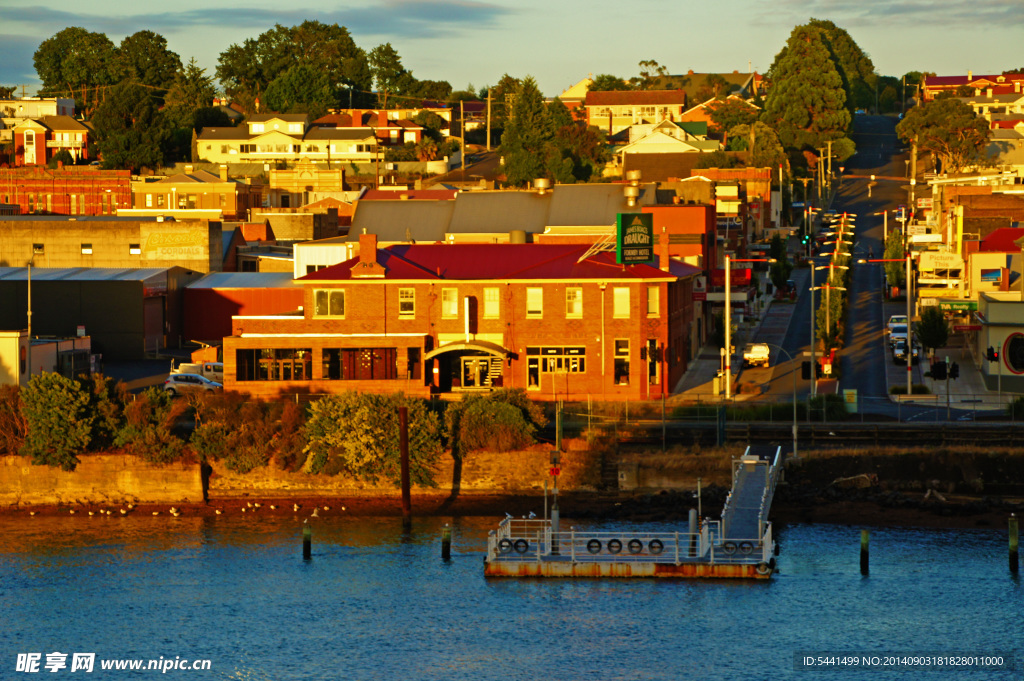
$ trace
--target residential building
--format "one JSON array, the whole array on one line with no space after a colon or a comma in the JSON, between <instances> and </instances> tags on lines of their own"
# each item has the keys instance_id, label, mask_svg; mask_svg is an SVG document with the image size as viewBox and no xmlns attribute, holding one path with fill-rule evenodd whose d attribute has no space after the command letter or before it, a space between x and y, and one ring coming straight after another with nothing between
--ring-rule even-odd
<instances>
[{"instance_id":1,"label":"residential building","mask_svg":"<svg viewBox=\"0 0 1024 681\"><path fill-rule=\"evenodd\" d=\"M955 93L962 88L967 88L977 91L982 91L988 88L1008 86L1013 87L1018 83L1024 88L1024 74L973 75L973 71L968 71L966 76L924 76L920 85L923 102L933 101L942 92L951 92Z\"/></svg>"},{"instance_id":2,"label":"residential building","mask_svg":"<svg viewBox=\"0 0 1024 681\"><path fill-rule=\"evenodd\" d=\"M132 206L118 210L118 216L168 216L180 219L237 220L247 220L251 210L262 206L262 187L228 178L227 165L221 165L219 176L201 169L197 170L187 165L184 172L160 179L148 178L131 182Z\"/></svg>"},{"instance_id":3,"label":"residential building","mask_svg":"<svg viewBox=\"0 0 1024 681\"><path fill-rule=\"evenodd\" d=\"M37 119L49 116L63 116L70 117L74 116L75 107L74 100L70 98L54 98L24 97L26 98L0 99L0 117L5 123L11 120L28 119Z\"/></svg>"},{"instance_id":4,"label":"residential building","mask_svg":"<svg viewBox=\"0 0 1024 681\"><path fill-rule=\"evenodd\" d=\"M264 162L268 172L271 164L304 160L323 162L329 165L333 162L372 162L378 158L377 139L373 128L339 128L309 127L306 114L254 114L248 118L244 125L237 127L204 127L198 137L197 148L200 160L218 163L241 163Z\"/></svg>"},{"instance_id":5,"label":"residential building","mask_svg":"<svg viewBox=\"0 0 1024 681\"><path fill-rule=\"evenodd\" d=\"M276 315L234 316L232 336L224 339L225 387L254 395L336 392L354 390L428 395L487 391L497 387L523 387L538 399L649 399L670 392L681 376L693 351L693 280L699 269L663 258L659 269L650 265L616 265L613 252L592 252L586 244L402 244L379 250L375 235L367 234L360 238L359 257L318 271L298 280L304 287L302 312L282 310Z\"/></svg>"},{"instance_id":6,"label":"residential building","mask_svg":"<svg viewBox=\"0 0 1024 681\"><path fill-rule=\"evenodd\" d=\"M290 272L233 272L211 273L189 283L183 290L183 336L188 341L220 346L224 337L232 335L232 316L256 316L294 313L303 307L304 285L300 282L296 282Z\"/></svg>"},{"instance_id":7,"label":"residential building","mask_svg":"<svg viewBox=\"0 0 1024 681\"><path fill-rule=\"evenodd\" d=\"M687 107L686 94L680 90L658 90L632 91L588 91L584 103L588 125L596 126L611 135L633 125L642 124L654 124L664 121L678 121Z\"/></svg>"},{"instance_id":8,"label":"residential building","mask_svg":"<svg viewBox=\"0 0 1024 681\"><path fill-rule=\"evenodd\" d=\"M60 151L67 151L75 162L88 160L89 156L88 150L90 134L90 129L69 116L44 116L38 119L24 119L14 125L12 131L16 166L46 166Z\"/></svg>"},{"instance_id":9,"label":"residential building","mask_svg":"<svg viewBox=\"0 0 1024 681\"><path fill-rule=\"evenodd\" d=\"M18 206L18 214L85 216L113 216L120 209L131 204L130 170L100 170L94 167L76 166L61 166L52 169L39 166L12 168L0 168L0 203Z\"/></svg>"}]
</instances>

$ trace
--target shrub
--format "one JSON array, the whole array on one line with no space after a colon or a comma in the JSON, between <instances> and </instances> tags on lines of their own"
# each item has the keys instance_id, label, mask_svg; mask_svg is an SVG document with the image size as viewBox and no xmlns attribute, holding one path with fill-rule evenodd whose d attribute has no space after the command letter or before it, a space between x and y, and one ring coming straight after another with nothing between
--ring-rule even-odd
<instances>
[{"instance_id":1,"label":"shrub","mask_svg":"<svg viewBox=\"0 0 1024 681\"><path fill-rule=\"evenodd\" d=\"M180 459L185 451L185 441L173 433L175 425L188 407L184 404L173 399L171 395L155 387L151 387L126 406L124 412L124 423L117 434L114 444L123 448L126 453L138 456L151 463L166 464Z\"/></svg>"},{"instance_id":2,"label":"shrub","mask_svg":"<svg viewBox=\"0 0 1024 681\"><path fill-rule=\"evenodd\" d=\"M228 469L243 473L268 464L272 457L277 457L279 466L286 469L301 465L305 458L303 450L302 427L304 414L302 408L290 402L282 403L247 400L236 393L198 395L195 401L197 425L190 440L192 447L203 460L222 460Z\"/></svg>"},{"instance_id":3,"label":"shrub","mask_svg":"<svg viewBox=\"0 0 1024 681\"><path fill-rule=\"evenodd\" d=\"M25 439L27 424L23 414L19 387L15 385L1 385L0 390L0 453L9 454L14 454L19 451Z\"/></svg>"},{"instance_id":4,"label":"shrub","mask_svg":"<svg viewBox=\"0 0 1024 681\"><path fill-rule=\"evenodd\" d=\"M94 416L88 412L89 397L77 382L55 373L44 372L31 378L28 384L21 392L22 411L26 424L26 435L20 450L23 455L30 456L34 465L60 466L64 470L74 470L78 462L78 456L90 446Z\"/></svg>"}]
</instances>

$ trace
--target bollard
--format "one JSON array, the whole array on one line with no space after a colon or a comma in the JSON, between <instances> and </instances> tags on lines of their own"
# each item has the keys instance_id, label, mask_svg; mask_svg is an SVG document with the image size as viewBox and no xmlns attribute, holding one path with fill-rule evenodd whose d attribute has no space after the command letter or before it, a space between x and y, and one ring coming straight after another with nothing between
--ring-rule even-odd
<instances>
[{"instance_id":1,"label":"bollard","mask_svg":"<svg viewBox=\"0 0 1024 681\"><path fill-rule=\"evenodd\" d=\"M303 560L311 560L311 544L312 536L311 527L307 522L303 527Z\"/></svg>"},{"instance_id":2,"label":"bollard","mask_svg":"<svg viewBox=\"0 0 1024 681\"><path fill-rule=\"evenodd\" d=\"M1018 520L1014 512L1009 519L1009 568L1011 573L1017 574L1019 569L1018 549L1019 539L1019 531Z\"/></svg>"},{"instance_id":3,"label":"bollard","mask_svg":"<svg viewBox=\"0 0 1024 681\"><path fill-rule=\"evenodd\" d=\"M862 575L867 575L869 571L869 530L861 530L861 537L860 564L860 571Z\"/></svg>"},{"instance_id":4,"label":"bollard","mask_svg":"<svg viewBox=\"0 0 1024 681\"><path fill-rule=\"evenodd\" d=\"M690 557L696 556L697 552L697 542L699 530L697 523L697 509L690 508L688 515L688 529L690 537L689 552Z\"/></svg>"},{"instance_id":5,"label":"bollard","mask_svg":"<svg viewBox=\"0 0 1024 681\"><path fill-rule=\"evenodd\" d=\"M442 533L442 557L443 561L448 562L451 560L451 529L446 523Z\"/></svg>"}]
</instances>

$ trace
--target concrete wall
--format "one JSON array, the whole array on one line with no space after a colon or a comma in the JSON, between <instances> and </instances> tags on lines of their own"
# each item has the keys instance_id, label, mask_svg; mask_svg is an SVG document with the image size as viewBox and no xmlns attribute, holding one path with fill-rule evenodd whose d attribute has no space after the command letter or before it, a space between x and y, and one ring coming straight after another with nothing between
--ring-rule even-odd
<instances>
[{"instance_id":1,"label":"concrete wall","mask_svg":"<svg viewBox=\"0 0 1024 681\"><path fill-rule=\"evenodd\" d=\"M47 466L32 466L29 458L18 456L0 456L0 506L19 505L69 504L79 502L102 503L118 503L124 501L168 503L200 503L204 500L199 466L194 464L175 464L159 466L146 463L133 456L106 454L82 456L75 472L67 472Z\"/></svg>"}]
</instances>

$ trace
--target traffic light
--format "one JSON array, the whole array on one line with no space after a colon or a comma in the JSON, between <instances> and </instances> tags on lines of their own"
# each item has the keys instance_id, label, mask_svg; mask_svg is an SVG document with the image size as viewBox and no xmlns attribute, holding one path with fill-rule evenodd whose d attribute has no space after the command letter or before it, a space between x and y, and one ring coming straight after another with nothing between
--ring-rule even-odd
<instances>
[{"instance_id":1,"label":"traffic light","mask_svg":"<svg viewBox=\"0 0 1024 681\"><path fill-rule=\"evenodd\" d=\"M949 378L955 380L959 378L959 367L958 363L954 362L949 366Z\"/></svg>"},{"instance_id":2,"label":"traffic light","mask_svg":"<svg viewBox=\"0 0 1024 681\"><path fill-rule=\"evenodd\" d=\"M932 363L931 368L932 380L947 380L947 362L939 360Z\"/></svg>"},{"instance_id":3,"label":"traffic light","mask_svg":"<svg viewBox=\"0 0 1024 681\"><path fill-rule=\"evenodd\" d=\"M803 361L801 364L801 378L805 380L810 380L811 376L811 362L807 361Z\"/></svg>"},{"instance_id":4,"label":"traffic light","mask_svg":"<svg viewBox=\"0 0 1024 681\"><path fill-rule=\"evenodd\" d=\"M992 362L998 361L999 357L998 351L991 346L988 346L986 353L986 357L987 361Z\"/></svg>"}]
</instances>

